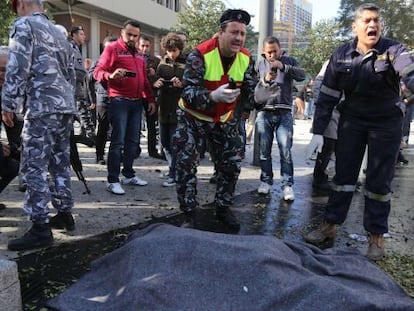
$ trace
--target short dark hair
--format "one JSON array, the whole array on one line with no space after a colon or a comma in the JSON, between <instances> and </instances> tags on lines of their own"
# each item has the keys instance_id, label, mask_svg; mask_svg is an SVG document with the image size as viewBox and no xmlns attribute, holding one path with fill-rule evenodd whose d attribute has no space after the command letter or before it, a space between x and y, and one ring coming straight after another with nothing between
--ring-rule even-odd
<instances>
[{"instance_id":1,"label":"short dark hair","mask_svg":"<svg viewBox=\"0 0 414 311\"><path fill-rule=\"evenodd\" d=\"M145 36L142 36L138 39L141 40L146 41L150 41L151 43L151 39L147 36L143 35Z\"/></svg>"},{"instance_id":2,"label":"short dark hair","mask_svg":"<svg viewBox=\"0 0 414 311\"><path fill-rule=\"evenodd\" d=\"M136 20L133 19L129 19L123 23L123 28L124 28L128 25L130 25L137 28L141 29L141 27L140 23Z\"/></svg>"},{"instance_id":3,"label":"short dark hair","mask_svg":"<svg viewBox=\"0 0 414 311\"><path fill-rule=\"evenodd\" d=\"M181 51L184 49L184 43L180 36L173 32L169 32L163 39L162 42L162 46L164 50L168 51L176 48Z\"/></svg>"},{"instance_id":4,"label":"short dark hair","mask_svg":"<svg viewBox=\"0 0 414 311\"><path fill-rule=\"evenodd\" d=\"M71 29L70 35L71 34L73 37L73 34L77 33L82 30L83 31L84 31L84 27L81 25L75 25L77 26L73 26Z\"/></svg>"},{"instance_id":5,"label":"short dark hair","mask_svg":"<svg viewBox=\"0 0 414 311\"><path fill-rule=\"evenodd\" d=\"M266 37L263 41L263 45L267 44L271 44L276 43L280 48L280 43L278 39L279 38L277 38L273 36L270 36Z\"/></svg>"}]
</instances>

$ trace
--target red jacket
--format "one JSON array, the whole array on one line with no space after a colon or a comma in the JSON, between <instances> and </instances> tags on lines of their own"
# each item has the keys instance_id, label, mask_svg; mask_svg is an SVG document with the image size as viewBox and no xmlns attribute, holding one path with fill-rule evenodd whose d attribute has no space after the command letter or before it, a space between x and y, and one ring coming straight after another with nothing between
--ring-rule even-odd
<instances>
[{"instance_id":1,"label":"red jacket","mask_svg":"<svg viewBox=\"0 0 414 311\"><path fill-rule=\"evenodd\" d=\"M141 98L145 97L149 103L154 103L155 101L151 85L147 77L145 63L144 59L138 55L137 51L133 52L129 49L124 41L120 37L118 40L105 47L105 48L93 73L94 78L98 81L107 81L109 97ZM126 77L118 79L109 80L109 76L118 68L122 68L136 73L136 77Z\"/></svg>"}]
</instances>

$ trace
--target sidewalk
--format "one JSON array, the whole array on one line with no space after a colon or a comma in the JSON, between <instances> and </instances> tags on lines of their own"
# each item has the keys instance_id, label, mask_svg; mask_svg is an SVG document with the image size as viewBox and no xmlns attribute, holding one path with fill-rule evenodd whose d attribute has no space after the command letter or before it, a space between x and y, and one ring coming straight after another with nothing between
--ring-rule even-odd
<instances>
[{"instance_id":1,"label":"sidewalk","mask_svg":"<svg viewBox=\"0 0 414 311\"><path fill-rule=\"evenodd\" d=\"M90 195L86 194L83 184L73 175L73 192L75 201L74 215L77 229L67 234L64 230L53 230L56 244L68 241L79 240L118 228L122 228L145 222L155 217L160 217L180 212L176 196L175 187L161 187L164 180L159 177L167 171L166 162L148 157L146 150L146 140L143 136L141 157L135 160L136 175L149 182L145 187L125 186L126 195L118 196L110 193L105 189L106 175L106 166L95 164L95 149L78 144L79 151L83 165L83 172L91 191ZM297 120L294 129L294 139L293 154L295 174L295 201L288 205L282 200L279 182L279 152L275 143L272 150L275 179L271 196L264 198L255 192L259 184L260 169L252 165L253 145L247 145L246 156L244 160L241 173L236 189L236 195L241 195L242 199L235 202L234 211L247 212L249 218L243 216L246 226L242 224L241 234L257 234L275 235L281 238L301 240L302 233L309 230L309 220L320 219L321 209L327 198L312 197L311 178L314 162L305 160L305 151L311 136L309 132L311 120ZM410 222L413 216L410 203L414 182L412 176L412 168L414 161L414 150L410 148L404 151L410 161L409 165L397 169L390 221L390 229L393 243L388 243L387 249L405 254L414 255L413 228ZM17 178L0 196L1 202L6 204L7 209L0 211L0 258L12 259L26 253L11 252L7 250L7 240L21 236L31 224L22 213L22 202L24 194L17 189ZM348 234L353 233L361 235L365 233L362 227L362 216L363 199L362 195L355 195L354 202L347 220L342 228L344 234L337 244L344 246L351 244ZM215 185L208 183L214 167L207 157L201 161L198 171L198 197L200 205L205 205L214 201ZM254 219L249 217L260 217L260 230L253 231ZM366 246L360 243L355 246L364 250ZM52 216L56 210L51 209Z\"/></svg>"}]
</instances>

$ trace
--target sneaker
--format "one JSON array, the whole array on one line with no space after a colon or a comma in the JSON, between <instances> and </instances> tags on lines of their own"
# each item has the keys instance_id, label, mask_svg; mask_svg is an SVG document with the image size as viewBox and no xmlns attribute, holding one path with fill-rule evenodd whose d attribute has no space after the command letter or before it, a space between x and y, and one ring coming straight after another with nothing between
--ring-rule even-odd
<instances>
[{"instance_id":1,"label":"sneaker","mask_svg":"<svg viewBox=\"0 0 414 311\"><path fill-rule=\"evenodd\" d=\"M8 245L8 249L12 251L18 251L34 249L40 247L50 246L53 242L53 237L50 224L48 223L46 224L33 224L31 228L20 238L9 241Z\"/></svg>"},{"instance_id":2,"label":"sneaker","mask_svg":"<svg viewBox=\"0 0 414 311\"><path fill-rule=\"evenodd\" d=\"M119 182L115 182L117 183L107 183L106 187L108 191L118 195L122 195L126 193L125 192L123 188L121 186Z\"/></svg>"},{"instance_id":3,"label":"sneaker","mask_svg":"<svg viewBox=\"0 0 414 311\"><path fill-rule=\"evenodd\" d=\"M261 183L257 191L258 191L259 194L269 194L271 186L270 184L269 186L269 184L265 182L261 182Z\"/></svg>"},{"instance_id":4,"label":"sneaker","mask_svg":"<svg viewBox=\"0 0 414 311\"><path fill-rule=\"evenodd\" d=\"M6 205L2 203L0 203L0 210L2 210L6 209Z\"/></svg>"},{"instance_id":5,"label":"sneaker","mask_svg":"<svg viewBox=\"0 0 414 311\"><path fill-rule=\"evenodd\" d=\"M162 185L164 187L171 187L176 185L176 183L174 179L172 178L168 178L166 182L165 180Z\"/></svg>"},{"instance_id":6,"label":"sneaker","mask_svg":"<svg viewBox=\"0 0 414 311\"><path fill-rule=\"evenodd\" d=\"M127 178L125 177L121 180L122 184L127 185L133 185L144 186L148 184L148 182L139 178L140 177L135 176L131 178Z\"/></svg>"},{"instance_id":7,"label":"sneaker","mask_svg":"<svg viewBox=\"0 0 414 311\"><path fill-rule=\"evenodd\" d=\"M75 229L75 225L73 217L71 213L69 212L58 212L56 215L50 218L50 224L52 228L57 229L65 229L68 231L72 231Z\"/></svg>"},{"instance_id":8,"label":"sneaker","mask_svg":"<svg viewBox=\"0 0 414 311\"><path fill-rule=\"evenodd\" d=\"M292 188L293 187L287 186L283 189L283 199L286 201L293 201L295 198L294 192Z\"/></svg>"}]
</instances>

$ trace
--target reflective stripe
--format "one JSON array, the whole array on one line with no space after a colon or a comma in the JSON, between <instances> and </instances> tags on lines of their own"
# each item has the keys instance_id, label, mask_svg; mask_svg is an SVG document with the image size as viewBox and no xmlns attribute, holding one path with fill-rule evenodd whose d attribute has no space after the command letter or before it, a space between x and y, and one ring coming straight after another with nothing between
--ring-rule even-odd
<instances>
[{"instance_id":1,"label":"reflective stripe","mask_svg":"<svg viewBox=\"0 0 414 311\"><path fill-rule=\"evenodd\" d=\"M190 114L196 118L203 121L210 122L217 122L212 117L203 114L198 111L190 109L186 107L184 102L181 97L177 105L182 109L182 110ZM228 111L228 112L220 116L218 122L219 120L222 124L228 121L231 117L233 115L233 111Z\"/></svg>"},{"instance_id":2,"label":"reflective stripe","mask_svg":"<svg viewBox=\"0 0 414 311\"><path fill-rule=\"evenodd\" d=\"M332 184L331 189L337 192L354 192L356 188L356 185L340 185Z\"/></svg>"},{"instance_id":3,"label":"reflective stripe","mask_svg":"<svg viewBox=\"0 0 414 311\"><path fill-rule=\"evenodd\" d=\"M365 189L364 188L363 194L370 199L375 200L381 202L389 202L391 199L391 193L385 194L379 194L371 192Z\"/></svg>"},{"instance_id":4,"label":"reflective stripe","mask_svg":"<svg viewBox=\"0 0 414 311\"><path fill-rule=\"evenodd\" d=\"M403 69L401 73L401 76L404 78L409 74L414 71L414 63L411 64Z\"/></svg>"},{"instance_id":5,"label":"reflective stripe","mask_svg":"<svg viewBox=\"0 0 414 311\"><path fill-rule=\"evenodd\" d=\"M321 92L332 97L339 99L341 96L341 92L327 87L328 86L322 85L320 91Z\"/></svg>"}]
</instances>

